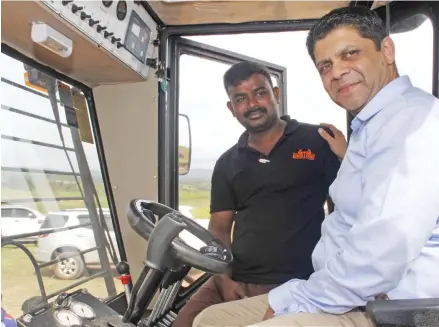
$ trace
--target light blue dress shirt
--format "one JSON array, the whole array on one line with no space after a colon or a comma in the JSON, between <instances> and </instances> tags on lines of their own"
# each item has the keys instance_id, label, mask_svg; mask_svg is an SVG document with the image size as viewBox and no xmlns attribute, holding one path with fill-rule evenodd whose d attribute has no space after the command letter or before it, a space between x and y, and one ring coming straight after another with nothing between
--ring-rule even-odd
<instances>
[{"instance_id":1,"label":"light blue dress shirt","mask_svg":"<svg viewBox=\"0 0 439 327\"><path fill-rule=\"evenodd\" d=\"M342 314L373 300L378 295L387 294L390 299L399 299L439 297L439 99L413 86L408 77L404 76L394 80L381 90L354 119L351 126L353 131L349 145L336 179L330 187L330 194L335 204L335 211L327 217L322 225L322 236L315 249L312 258L315 271L308 280L292 280L271 291L269 295L269 303L276 315L301 312Z\"/></svg>"}]
</instances>

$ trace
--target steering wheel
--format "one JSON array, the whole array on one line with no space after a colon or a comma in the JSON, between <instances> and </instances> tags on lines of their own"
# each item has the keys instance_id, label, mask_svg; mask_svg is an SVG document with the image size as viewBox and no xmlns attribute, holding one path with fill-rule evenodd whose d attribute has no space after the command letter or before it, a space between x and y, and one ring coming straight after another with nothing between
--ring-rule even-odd
<instances>
[{"instance_id":1,"label":"steering wheel","mask_svg":"<svg viewBox=\"0 0 439 327\"><path fill-rule=\"evenodd\" d=\"M143 238L149 242L147 252L147 257L146 262L148 266L157 270L172 269L175 265L168 266L170 262L175 261L198 269L207 272L215 274L220 274L226 272L230 264L233 260L233 256L231 252L222 241L215 237L204 228L193 220L185 216L178 211L159 203L141 199L135 199L129 202L127 213L128 220L132 228ZM199 250L192 248L177 235L184 230L197 237L207 245ZM154 217L158 215L158 220Z\"/></svg>"}]
</instances>

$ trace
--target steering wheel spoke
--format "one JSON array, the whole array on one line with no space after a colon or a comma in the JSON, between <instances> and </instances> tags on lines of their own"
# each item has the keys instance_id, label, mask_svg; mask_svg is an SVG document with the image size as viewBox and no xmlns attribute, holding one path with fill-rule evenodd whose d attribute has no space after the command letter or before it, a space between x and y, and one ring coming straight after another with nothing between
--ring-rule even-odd
<instances>
[{"instance_id":1,"label":"steering wheel spoke","mask_svg":"<svg viewBox=\"0 0 439 327\"><path fill-rule=\"evenodd\" d=\"M190 266L212 274L220 274L226 272L234 257L231 252L222 241L215 237L195 221L187 217L175 210L162 204L151 201L139 199L135 199L130 202L127 209L127 217L132 228L143 238L149 241L147 256L147 265L157 270L170 269L181 264ZM199 250L192 247L178 236L182 231L186 231L206 244Z\"/></svg>"}]
</instances>

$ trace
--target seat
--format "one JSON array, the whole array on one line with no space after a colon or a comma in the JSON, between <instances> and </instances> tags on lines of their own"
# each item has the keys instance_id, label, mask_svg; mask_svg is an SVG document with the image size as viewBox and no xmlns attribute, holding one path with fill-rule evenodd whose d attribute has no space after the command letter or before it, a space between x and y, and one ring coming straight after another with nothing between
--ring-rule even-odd
<instances>
[{"instance_id":1,"label":"seat","mask_svg":"<svg viewBox=\"0 0 439 327\"><path fill-rule=\"evenodd\" d=\"M367 303L366 307L366 311L374 321L376 327L439 327L439 298L429 298L427 299L390 300L380 300Z\"/></svg>"}]
</instances>

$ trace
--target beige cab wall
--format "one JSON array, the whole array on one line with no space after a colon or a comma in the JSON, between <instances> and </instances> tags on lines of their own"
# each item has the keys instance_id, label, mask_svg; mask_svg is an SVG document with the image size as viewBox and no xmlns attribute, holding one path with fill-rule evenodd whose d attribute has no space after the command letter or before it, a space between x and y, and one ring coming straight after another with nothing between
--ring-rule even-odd
<instances>
[{"instance_id":1,"label":"beige cab wall","mask_svg":"<svg viewBox=\"0 0 439 327\"><path fill-rule=\"evenodd\" d=\"M106 85L93 88L93 92L101 135L110 179L126 253L134 281L138 276L143 266L143 262L146 257L146 242L132 230L126 218L125 211L130 199L141 198L158 201L158 181L157 177L158 129L157 82L153 75L145 82L114 85Z\"/></svg>"}]
</instances>

